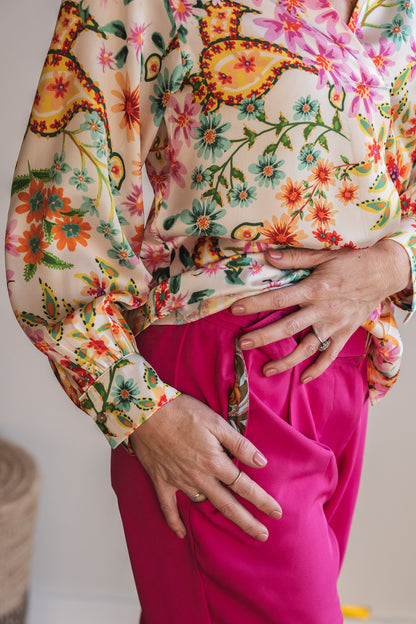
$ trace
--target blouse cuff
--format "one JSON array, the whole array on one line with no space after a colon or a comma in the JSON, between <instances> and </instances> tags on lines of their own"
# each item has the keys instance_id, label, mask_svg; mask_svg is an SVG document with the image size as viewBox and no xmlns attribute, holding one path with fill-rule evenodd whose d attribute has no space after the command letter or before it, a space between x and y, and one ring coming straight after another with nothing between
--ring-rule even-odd
<instances>
[{"instance_id":1,"label":"blouse cuff","mask_svg":"<svg viewBox=\"0 0 416 624\"><path fill-rule=\"evenodd\" d=\"M118 361L97 379L80 398L80 407L91 416L108 440L111 447L115 448L121 444L128 447L128 437L133 433L135 429L166 403L180 395L180 392L160 380L154 369L137 353L131 353Z\"/></svg>"},{"instance_id":2,"label":"blouse cuff","mask_svg":"<svg viewBox=\"0 0 416 624\"><path fill-rule=\"evenodd\" d=\"M401 229L387 236L386 238L394 240L403 246L409 256L411 265L412 279L412 288L407 289L395 294L390 297L396 306L404 310L409 312L406 320L412 315L416 308L416 232L414 219L406 218L401 221Z\"/></svg>"}]
</instances>

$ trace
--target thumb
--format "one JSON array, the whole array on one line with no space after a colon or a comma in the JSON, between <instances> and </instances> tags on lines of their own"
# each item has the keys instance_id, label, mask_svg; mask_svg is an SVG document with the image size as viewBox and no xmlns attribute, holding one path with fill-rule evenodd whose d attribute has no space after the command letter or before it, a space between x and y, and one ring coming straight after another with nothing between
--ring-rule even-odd
<instances>
[{"instance_id":1,"label":"thumb","mask_svg":"<svg viewBox=\"0 0 416 624\"><path fill-rule=\"evenodd\" d=\"M280 249L278 250L270 249L266 251L266 259L272 265L282 269L312 269L329 260L333 257L334 252L328 249L322 250L318 250L298 248L291 248L287 249Z\"/></svg>"}]
</instances>

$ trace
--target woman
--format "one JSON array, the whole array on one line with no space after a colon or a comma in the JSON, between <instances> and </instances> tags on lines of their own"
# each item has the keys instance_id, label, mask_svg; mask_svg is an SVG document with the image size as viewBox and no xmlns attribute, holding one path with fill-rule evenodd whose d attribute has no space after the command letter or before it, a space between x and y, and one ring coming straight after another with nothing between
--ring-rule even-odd
<instances>
[{"instance_id":1,"label":"woman","mask_svg":"<svg viewBox=\"0 0 416 624\"><path fill-rule=\"evenodd\" d=\"M34 103L15 178L7 247L13 306L24 331L49 358L59 380L76 403L94 418L113 448L112 471L145 623L219 623L336 624L343 621L335 585L346 545L360 477L368 400L379 400L398 377L401 347L391 304L413 311L415 187L414 183L416 43L412 35L415 19L413 2L328 4L327 0L233 0L137 0L93 1L88 5L64 0ZM155 199L148 218L144 217L141 164L145 163Z\"/></svg>"}]
</instances>

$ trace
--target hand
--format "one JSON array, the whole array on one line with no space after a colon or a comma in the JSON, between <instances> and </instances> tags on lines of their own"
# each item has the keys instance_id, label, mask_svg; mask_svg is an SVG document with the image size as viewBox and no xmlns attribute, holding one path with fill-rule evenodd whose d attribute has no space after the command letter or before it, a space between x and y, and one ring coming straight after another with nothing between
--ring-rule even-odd
<instances>
[{"instance_id":1,"label":"hand","mask_svg":"<svg viewBox=\"0 0 416 624\"><path fill-rule=\"evenodd\" d=\"M237 315L282 309L297 305L299 309L276 322L244 335L240 341L241 348L245 350L265 345L299 333L309 327L314 328L322 340L330 339L330 346L317 357L312 365L303 371L300 381L307 383L322 374L337 356L353 333L358 329L385 298L410 286L411 276L410 260L404 248L393 240L383 239L373 246L364 250L343 249L335 251L327 250L312 250L296 248L267 252L267 259L273 266L283 269L313 268L309 276L295 285L244 298L232 305L231 311ZM321 341L311 332L306 334L292 353L278 361L270 361L263 367L263 373L268 376L280 373L293 367L318 352Z\"/></svg>"},{"instance_id":2,"label":"hand","mask_svg":"<svg viewBox=\"0 0 416 624\"><path fill-rule=\"evenodd\" d=\"M228 489L224 484L231 484L238 474L238 469L226 453L224 448L246 465L260 468L265 466L267 461L254 445L236 431L221 417L203 403L188 395L181 395L159 409L130 436L130 443L137 457L152 480L167 524L182 539L186 534L186 529L180 517L177 505L176 493L179 489L190 497L198 492L203 493L217 509L249 535L261 541L267 541L268 529L237 501L231 490L244 498L266 514L274 518L280 518L282 514L279 504L247 475L243 472L236 483Z\"/></svg>"}]
</instances>

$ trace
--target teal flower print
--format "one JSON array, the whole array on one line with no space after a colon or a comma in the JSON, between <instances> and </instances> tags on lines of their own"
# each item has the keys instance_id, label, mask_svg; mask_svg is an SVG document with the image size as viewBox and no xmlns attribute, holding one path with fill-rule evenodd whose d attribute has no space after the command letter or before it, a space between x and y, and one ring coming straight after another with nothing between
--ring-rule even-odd
<instances>
[{"instance_id":1,"label":"teal flower print","mask_svg":"<svg viewBox=\"0 0 416 624\"><path fill-rule=\"evenodd\" d=\"M387 37L393 40L393 41L397 46L398 50L401 46L401 43L407 41L411 34L411 27L403 24L403 19L401 15L397 15L393 18L392 23L386 23L381 25L381 28L385 28L381 36Z\"/></svg>"},{"instance_id":2,"label":"teal flower print","mask_svg":"<svg viewBox=\"0 0 416 624\"><path fill-rule=\"evenodd\" d=\"M312 100L310 93L305 97L299 98L293 107L293 109L295 112L294 119L297 120L305 120L305 121L313 119L318 111L318 100Z\"/></svg>"},{"instance_id":3,"label":"teal flower print","mask_svg":"<svg viewBox=\"0 0 416 624\"><path fill-rule=\"evenodd\" d=\"M117 405L118 408L126 412L130 411L131 403L139 398L139 388L132 378L127 380L122 376L118 375L115 380L117 385L112 391L112 397Z\"/></svg>"},{"instance_id":4,"label":"teal flower print","mask_svg":"<svg viewBox=\"0 0 416 624\"><path fill-rule=\"evenodd\" d=\"M118 231L111 223L100 220L100 225L101 226L97 227L97 232L103 234L105 238L110 239L118 234Z\"/></svg>"},{"instance_id":5,"label":"teal flower print","mask_svg":"<svg viewBox=\"0 0 416 624\"><path fill-rule=\"evenodd\" d=\"M83 201L80 207L80 211L87 213L87 212L92 216L99 216L99 213L97 207L97 199L86 197L88 196L83 196Z\"/></svg>"},{"instance_id":6,"label":"teal flower print","mask_svg":"<svg viewBox=\"0 0 416 624\"><path fill-rule=\"evenodd\" d=\"M204 169L202 165L194 168L191 175L192 182L191 187L193 189L201 190L210 183L211 175L209 169Z\"/></svg>"},{"instance_id":7,"label":"teal flower print","mask_svg":"<svg viewBox=\"0 0 416 624\"><path fill-rule=\"evenodd\" d=\"M77 190L86 191L88 190L88 184L95 182L92 178L88 176L88 172L86 168L79 169L74 167L73 172L73 176L69 180L69 184L75 186Z\"/></svg>"},{"instance_id":8,"label":"teal flower print","mask_svg":"<svg viewBox=\"0 0 416 624\"><path fill-rule=\"evenodd\" d=\"M316 165L317 161L320 157L321 153L320 150L316 149L313 144L305 144L302 148L298 157L299 162L298 169L300 170L311 167Z\"/></svg>"},{"instance_id":9,"label":"teal flower print","mask_svg":"<svg viewBox=\"0 0 416 624\"><path fill-rule=\"evenodd\" d=\"M222 225L215 222L226 214L225 210L221 209L216 212L216 205L215 201L203 199L201 204L199 200L194 199L192 206L192 211L188 210L184 210L180 216L183 222L191 226L185 230L187 234L195 236L220 236L226 234L226 228Z\"/></svg>"},{"instance_id":10,"label":"teal flower print","mask_svg":"<svg viewBox=\"0 0 416 624\"><path fill-rule=\"evenodd\" d=\"M54 158L54 162L50 170L49 174L53 182L58 185L62 183L62 173L66 173L72 169L65 161L65 154L63 151L61 154L55 153Z\"/></svg>"},{"instance_id":11,"label":"teal flower print","mask_svg":"<svg viewBox=\"0 0 416 624\"><path fill-rule=\"evenodd\" d=\"M111 242L113 249L108 250L107 253L109 257L118 261L120 265L130 269L134 268L134 264L130 261L130 257L136 259L136 258L130 246L125 242L120 243L115 241L111 238Z\"/></svg>"},{"instance_id":12,"label":"teal flower print","mask_svg":"<svg viewBox=\"0 0 416 624\"><path fill-rule=\"evenodd\" d=\"M270 185L274 189L277 184L285 177L285 173L279 169L284 163L283 159L278 161L274 154L269 154L263 155L263 154L259 156L257 164L251 164L248 169L252 173L256 175L255 179L259 184L261 186L265 186L267 189Z\"/></svg>"},{"instance_id":13,"label":"teal flower print","mask_svg":"<svg viewBox=\"0 0 416 624\"><path fill-rule=\"evenodd\" d=\"M96 111L94 111L88 114L85 114L85 122L81 124L80 129L86 131L90 131L91 135L93 141L100 141L103 136L105 136L105 130L104 125L100 117Z\"/></svg>"},{"instance_id":14,"label":"teal flower print","mask_svg":"<svg viewBox=\"0 0 416 624\"><path fill-rule=\"evenodd\" d=\"M167 67L162 74L162 72L158 74L157 81L154 88L154 96L150 96L151 102L152 100L151 111L154 116L154 121L157 126L161 123L170 98L171 94L178 90L181 85L184 71L184 69L182 65L176 67L170 76Z\"/></svg>"},{"instance_id":15,"label":"teal flower print","mask_svg":"<svg viewBox=\"0 0 416 624\"><path fill-rule=\"evenodd\" d=\"M237 118L241 120L245 119L252 120L258 118L264 117L264 100L256 98L253 94L250 98L246 97L242 101L237 107L240 112Z\"/></svg>"},{"instance_id":16,"label":"teal flower print","mask_svg":"<svg viewBox=\"0 0 416 624\"><path fill-rule=\"evenodd\" d=\"M399 8L400 10L405 12L408 17L412 17L415 9L413 0L400 0L399 3Z\"/></svg>"},{"instance_id":17,"label":"teal flower print","mask_svg":"<svg viewBox=\"0 0 416 624\"><path fill-rule=\"evenodd\" d=\"M200 127L195 128L195 137L197 141L194 148L198 150L198 156L208 160L215 162L216 157L221 157L225 151L231 147L231 142L226 137L222 136L224 132L230 129L231 125L229 122L221 124L222 119L221 114L213 113L207 115L200 114Z\"/></svg>"},{"instance_id":18,"label":"teal flower print","mask_svg":"<svg viewBox=\"0 0 416 624\"><path fill-rule=\"evenodd\" d=\"M108 152L106 139L104 137L100 139L102 140L93 141L95 142L93 144L97 151L97 157L102 159L106 158Z\"/></svg>"},{"instance_id":19,"label":"teal flower print","mask_svg":"<svg viewBox=\"0 0 416 624\"><path fill-rule=\"evenodd\" d=\"M246 181L244 183L235 185L233 189L229 191L229 196L230 206L235 207L237 206L242 207L246 207L250 205L257 197L257 192L255 186L249 187Z\"/></svg>"}]
</instances>

